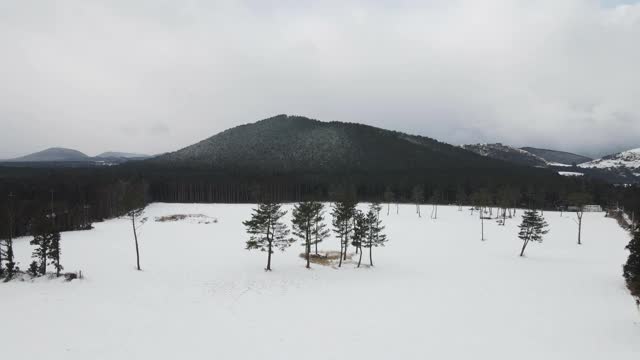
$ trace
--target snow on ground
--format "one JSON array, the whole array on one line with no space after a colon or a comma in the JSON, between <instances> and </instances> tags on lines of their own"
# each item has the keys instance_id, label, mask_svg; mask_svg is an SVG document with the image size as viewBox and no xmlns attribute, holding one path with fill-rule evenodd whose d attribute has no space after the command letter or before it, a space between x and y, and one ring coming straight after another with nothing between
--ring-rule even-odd
<instances>
[{"instance_id":1,"label":"snow on ground","mask_svg":"<svg viewBox=\"0 0 640 360\"><path fill-rule=\"evenodd\" d=\"M508 220L504 228L489 220L485 224L486 241L481 242L479 218L454 207L440 207L438 220L429 219L430 207L422 206L423 218L417 218L413 205L400 206L400 215L382 213L391 240L386 248L374 250L375 267L356 269L353 263L338 269L317 265L306 271L298 243L287 252L274 254L272 273L264 273L265 253L244 251L245 232L242 223L252 211L249 205L207 205L153 204L145 211L150 220L142 229L140 244L143 272L134 271L135 254L128 221L123 218L96 224L93 231L63 233L62 261L68 271L82 270L87 279L70 283L54 280L0 284L0 350L7 359L387 359L637 359L640 352L640 315L624 284L620 273L629 236L611 219L605 218L603 213L584 213L583 246L576 245L576 226L571 213L545 212L551 231L542 244L530 244L524 259L517 256L522 243L516 238L518 220ZM219 221L207 224L184 221L154 222L153 218L178 214L203 214ZM25 238L15 244L21 268L27 267L31 250ZM338 240L330 239L322 248L338 249Z\"/></svg>"},{"instance_id":2,"label":"snow on ground","mask_svg":"<svg viewBox=\"0 0 640 360\"><path fill-rule=\"evenodd\" d=\"M581 176L585 175L583 173L575 172L560 171L559 174L559 175L566 176Z\"/></svg>"},{"instance_id":3,"label":"snow on ground","mask_svg":"<svg viewBox=\"0 0 640 360\"><path fill-rule=\"evenodd\" d=\"M564 167L572 167L573 165L566 164L562 163L552 162L547 162L547 164L551 166Z\"/></svg>"}]
</instances>

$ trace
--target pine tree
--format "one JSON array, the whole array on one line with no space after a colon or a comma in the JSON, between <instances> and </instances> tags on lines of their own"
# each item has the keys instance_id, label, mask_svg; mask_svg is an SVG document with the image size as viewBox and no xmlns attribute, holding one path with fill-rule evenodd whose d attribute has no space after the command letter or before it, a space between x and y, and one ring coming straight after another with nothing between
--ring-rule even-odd
<instances>
[{"instance_id":1,"label":"pine tree","mask_svg":"<svg viewBox=\"0 0 640 360\"><path fill-rule=\"evenodd\" d=\"M348 244L350 239L351 233L353 230L353 219L357 204L349 200L344 201L340 201L333 204L332 209L332 219L333 231L337 234L341 244L341 250L339 264L338 266L341 267L343 260L346 260Z\"/></svg>"},{"instance_id":2,"label":"pine tree","mask_svg":"<svg viewBox=\"0 0 640 360\"><path fill-rule=\"evenodd\" d=\"M324 221L324 204L318 202L314 202L314 211L313 240L313 244L315 248L315 254L318 255L318 244L326 239L330 236L330 231Z\"/></svg>"},{"instance_id":3,"label":"pine tree","mask_svg":"<svg viewBox=\"0 0 640 360\"><path fill-rule=\"evenodd\" d=\"M302 202L295 205L292 214L292 222L293 234L301 239L305 248L306 267L310 269L310 257L312 242L314 238L315 223L316 217L316 207L314 202L306 201L307 202Z\"/></svg>"},{"instance_id":4,"label":"pine tree","mask_svg":"<svg viewBox=\"0 0 640 360\"><path fill-rule=\"evenodd\" d=\"M275 248L283 251L292 244L295 240L287 237L289 234L287 227L281 220L286 213L281 207L280 203L270 202L264 202L258 204L257 208L253 210L251 219L243 222L251 238L246 242L246 250L252 250L256 249L267 253L268 255L266 271L271 271L271 258Z\"/></svg>"},{"instance_id":5,"label":"pine tree","mask_svg":"<svg viewBox=\"0 0 640 360\"><path fill-rule=\"evenodd\" d=\"M368 232L365 240L363 244L364 247L369 249L370 266L373 266L373 262L372 249L375 247L380 247L384 246L388 239L386 235L382 233L385 227L383 226L379 216L380 210L379 206L376 204L372 204L370 207L366 217Z\"/></svg>"},{"instance_id":6,"label":"pine tree","mask_svg":"<svg viewBox=\"0 0 640 360\"><path fill-rule=\"evenodd\" d=\"M8 200L8 208L7 212L8 216L8 236L5 242L4 258L6 262L5 264L7 272L6 280L11 280L16 270L13 247L13 228L14 224L13 211L13 202L12 202L14 195L10 192ZM2 268L2 264L0 262L0 273ZM2 248L0 246L0 252L3 252Z\"/></svg>"},{"instance_id":7,"label":"pine tree","mask_svg":"<svg viewBox=\"0 0 640 360\"><path fill-rule=\"evenodd\" d=\"M61 237L59 232L54 230L54 231L51 235L49 246L47 250L47 256L50 260L50 264L53 265L56 272L56 276L59 277L60 273L63 269L63 267L60 262L61 249L60 242Z\"/></svg>"},{"instance_id":8,"label":"pine tree","mask_svg":"<svg viewBox=\"0 0 640 360\"><path fill-rule=\"evenodd\" d=\"M39 274L40 276L40 267L36 261L35 260L31 262L27 272L31 277L37 277Z\"/></svg>"},{"instance_id":9,"label":"pine tree","mask_svg":"<svg viewBox=\"0 0 640 360\"><path fill-rule=\"evenodd\" d=\"M52 222L43 216L36 219L32 224L32 231L33 239L29 242L34 248L32 254L32 256L38 265L38 273L41 275L45 275L46 273L51 244L55 233Z\"/></svg>"},{"instance_id":10,"label":"pine tree","mask_svg":"<svg viewBox=\"0 0 640 360\"><path fill-rule=\"evenodd\" d=\"M640 227L636 227L633 238L626 247L626 248L630 253L626 263L623 267L623 274L629 288L633 296L640 300Z\"/></svg>"},{"instance_id":11,"label":"pine tree","mask_svg":"<svg viewBox=\"0 0 640 360\"><path fill-rule=\"evenodd\" d=\"M370 229L368 220L365 214L361 210L356 210L354 217L354 226L352 238L352 245L358 249L359 249L359 258L357 267L360 267L363 253L362 248L367 238Z\"/></svg>"},{"instance_id":12,"label":"pine tree","mask_svg":"<svg viewBox=\"0 0 640 360\"><path fill-rule=\"evenodd\" d=\"M549 233L547 229L548 225L542 216L535 210L527 210L523 216L522 222L519 226L520 229L518 237L524 242L519 256L524 256L524 252L527 246L530 241L543 242L543 235Z\"/></svg>"}]
</instances>

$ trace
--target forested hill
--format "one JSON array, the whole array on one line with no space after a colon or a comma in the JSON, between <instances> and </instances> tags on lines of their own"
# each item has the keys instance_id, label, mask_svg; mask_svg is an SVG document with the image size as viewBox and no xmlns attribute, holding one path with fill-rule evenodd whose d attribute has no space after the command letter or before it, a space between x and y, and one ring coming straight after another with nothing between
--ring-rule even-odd
<instances>
[{"instance_id":1,"label":"forested hill","mask_svg":"<svg viewBox=\"0 0 640 360\"><path fill-rule=\"evenodd\" d=\"M480 156L469 151L425 137L411 135L360 124L336 122L323 122L297 116L280 115L253 123L232 128L186 148L147 161L148 164L202 168L217 170L283 174L296 173L405 172L441 169L482 169L513 168L513 165Z\"/></svg>"},{"instance_id":2,"label":"forested hill","mask_svg":"<svg viewBox=\"0 0 640 360\"><path fill-rule=\"evenodd\" d=\"M487 193L494 200L502 190L512 189L517 195L517 206L525 207L535 201L543 208L554 208L565 201L567 194L578 191L588 191L596 204L622 203L630 197L622 192L636 189L616 188L585 178L559 176L554 170L523 166L482 156L466 150L428 138L353 123L322 122L301 117L280 115L275 117L230 129L189 147L155 158L112 166L72 168L62 167L25 167L0 165L0 219L10 200L16 212L15 234L27 234L32 217L50 210L52 195L55 207L65 215L55 218L60 228L68 230L86 228L87 222L118 216L130 209L127 194L143 194L145 202L216 202L231 203L256 202L257 195L277 201L292 202L312 198L324 201L334 201L347 192L354 195L361 201L380 201L391 191L395 202L422 202L435 196L443 203L467 202L477 193ZM423 194L424 199L416 199L416 188ZM6 232L0 221L0 233Z\"/></svg>"}]
</instances>

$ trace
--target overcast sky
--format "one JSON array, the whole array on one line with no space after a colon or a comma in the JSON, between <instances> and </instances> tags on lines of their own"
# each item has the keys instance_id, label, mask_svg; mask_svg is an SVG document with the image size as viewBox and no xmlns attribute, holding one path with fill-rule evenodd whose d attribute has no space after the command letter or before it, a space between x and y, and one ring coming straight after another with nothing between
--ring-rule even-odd
<instances>
[{"instance_id":1,"label":"overcast sky","mask_svg":"<svg viewBox=\"0 0 640 360\"><path fill-rule=\"evenodd\" d=\"M300 0L190 1L87 1L30 1L0 0L0 158L13 157L55 146L74 148L91 155L110 150L153 154L176 150L230 127L283 113L301 115L328 121L358 122L427 136L455 144L485 142L554 148L594 156L640 146L640 4L636 1L594 0L437 0L431 1L369 0L304 1Z\"/></svg>"}]
</instances>

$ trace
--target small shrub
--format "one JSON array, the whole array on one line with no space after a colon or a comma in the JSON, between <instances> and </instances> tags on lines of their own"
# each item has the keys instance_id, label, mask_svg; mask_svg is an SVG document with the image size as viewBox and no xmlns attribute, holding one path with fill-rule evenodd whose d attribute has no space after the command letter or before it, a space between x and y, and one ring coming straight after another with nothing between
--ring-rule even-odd
<instances>
[{"instance_id":1,"label":"small shrub","mask_svg":"<svg viewBox=\"0 0 640 360\"><path fill-rule=\"evenodd\" d=\"M65 281L69 282L75 279L77 279L79 278L78 274L69 272L64 274Z\"/></svg>"},{"instance_id":2,"label":"small shrub","mask_svg":"<svg viewBox=\"0 0 640 360\"><path fill-rule=\"evenodd\" d=\"M40 274L40 267L36 261L32 261L27 272L30 276L34 278L39 276Z\"/></svg>"}]
</instances>

